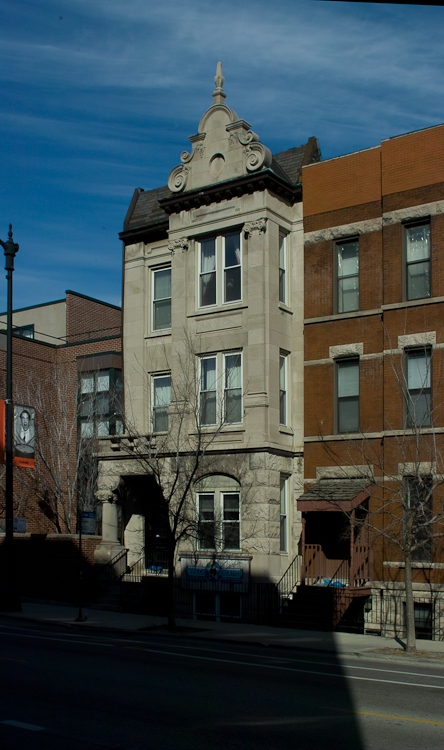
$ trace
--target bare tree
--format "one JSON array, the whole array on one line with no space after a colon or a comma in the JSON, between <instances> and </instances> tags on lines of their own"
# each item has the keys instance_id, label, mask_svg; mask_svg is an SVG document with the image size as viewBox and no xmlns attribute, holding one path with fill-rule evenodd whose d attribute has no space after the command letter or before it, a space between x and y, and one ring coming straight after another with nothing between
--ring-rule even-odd
<instances>
[{"instance_id":1,"label":"bare tree","mask_svg":"<svg viewBox=\"0 0 444 750\"><path fill-rule=\"evenodd\" d=\"M385 355L391 361L387 378L391 380L394 409L384 414L384 432L382 438L366 430L352 436L340 435L335 443L321 437L326 451L337 465L348 467L344 475L358 478L370 497L368 513L364 517L350 514L351 533L357 535L365 528L370 545L383 547L391 559L400 557L404 576L406 643L406 651L416 651L416 641L412 571L432 563L440 553L444 536L444 505L441 487L444 483L443 440L443 428L433 426L440 423L442 404L434 403L431 387L432 349L425 345L405 352ZM435 394L439 389L439 369L437 361L434 374ZM396 417L390 418L389 413L401 415L401 421Z\"/></svg>"},{"instance_id":2,"label":"bare tree","mask_svg":"<svg viewBox=\"0 0 444 750\"><path fill-rule=\"evenodd\" d=\"M26 386L18 397L25 403L31 404L35 409L36 430L35 451L35 468L15 472L21 485L26 488L36 499L39 509L51 523L57 533L74 533L76 529L78 508L92 509L94 504L94 491L97 478L97 460L95 456L95 438L92 431L89 437L83 438L77 434L78 400L78 386L69 366L55 363L45 378L35 376L31 373Z\"/></svg>"},{"instance_id":3,"label":"bare tree","mask_svg":"<svg viewBox=\"0 0 444 750\"><path fill-rule=\"evenodd\" d=\"M153 398L151 381L146 381L145 403L151 403L152 430L146 433L137 428L128 393L126 402L125 433L119 440L121 448L131 459L131 471L136 475L147 475L154 478L158 494L157 512L159 521L165 528L168 571L168 625L173 628L175 621L174 592L174 572L178 545L186 540L195 554L208 529L205 523L204 513L197 512L194 496L196 481L214 473L234 476L242 486L242 507L244 515L251 506L252 489L245 480L246 471L245 454L225 456L218 439L226 426L242 421L242 386L240 378L240 355L234 354L230 373L225 372L223 384L214 373L203 372L202 362L190 336L185 331L181 348L175 352L173 368L164 349L162 371L168 371ZM211 542L215 551L224 549L224 541L217 529L223 525L217 523L217 518L213 515L213 533ZM256 518L251 511L250 522L243 525L249 538L253 538ZM234 529L240 509L233 508L231 522Z\"/></svg>"}]
</instances>

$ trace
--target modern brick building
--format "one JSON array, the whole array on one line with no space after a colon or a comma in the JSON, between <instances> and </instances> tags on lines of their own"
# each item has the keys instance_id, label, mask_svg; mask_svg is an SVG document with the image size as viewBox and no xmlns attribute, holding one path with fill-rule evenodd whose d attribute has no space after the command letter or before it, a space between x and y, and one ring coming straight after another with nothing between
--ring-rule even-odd
<instances>
[{"instance_id":1,"label":"modern brick building","mask_svg":"<svg viewBox=\"0 0 444 750\"><path fill-rule=\"evenodd\" d=\"M75 487L78 433L88 437L122 430L121 415L116 413L116 403L109 397L121 384L121 308L72 291L67 291L64 299L15 310L13 314L13 401L36 408L35 427L39 448L36 452L36 467L34 471L16 466L14 482L14 516L21 521L17 527L26 534L76 533L76 496ZM0 316L0 393L5 391L6 361L6 313Z\"/></svg>"},{"instance_id":2,"label":"modern brick building","mask_svg":"<svg viewBox=\"0 0 444 750\"><path fill-rule=\"evenodd\" d=\"M305 392L304 440L305 494L296 502L303 519L303 570L311 582L337 575L338 586L344 579L365 607L365 629L385 633L403 633L405 593L403 545L409 533L417 629L424 637L442 637L444 581L443 528L444 467L442 460L444 416L443 352L444 286L444 125L384 140L381 146L303 167L305 321L304 326Z\"/></svg>"}]
</instances>

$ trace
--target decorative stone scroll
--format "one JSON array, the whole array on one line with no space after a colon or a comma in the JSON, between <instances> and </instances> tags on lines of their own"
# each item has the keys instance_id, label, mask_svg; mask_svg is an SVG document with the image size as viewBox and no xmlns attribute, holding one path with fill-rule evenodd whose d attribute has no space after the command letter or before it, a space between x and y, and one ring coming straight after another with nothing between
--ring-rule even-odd
<instances>
[{"instance_id":1,"label":"decorative stone scroll","mask_svg":"<svg viewBox=\"0 0 444 750\"><path fill-rule=\"evenodd\" d=\"M172 170L169 176L168 181L168 187L171 192L179 192L185 188L188 178L188 174L190 170L190 167L185 165L179 165Z\"/></svg>"},{"instance_id":2,"label":"decorative stone scroll","mask_svg":"<svg viewBox=\"0 0 444 750\"><path fill-rule=\"evenodd\" d=\"M175 251L180 249L184 250L188 250L189 242L188 238L179 238L169 241L168 245L168 249L173 255Z\"/></svg>"},{"instance_id":3,"label":"decorative stone scroll","mask_svg":"<svg viewBox=\"0 0 444 750\"><path fill-rule=\"evenodd\" d=\"M252 140L250 144L245 147L244 152L246 155L246 168L248 172L258 171L263 167L270 167L272 162L272 155L269 149L259 142Z\"/></svg>"},{"instance_id":4,"label":"decorative stone scroll","mask_svg":"<svg viewBox=\"0 0 444 750\"><path fill-rule=\"evenodd\" d=\"M265 217L260 219L246 223L243 228L244 233L249 237L254 231L258 231L259 234L265 233L267 220Z\"/></svg>"}]
</instances>

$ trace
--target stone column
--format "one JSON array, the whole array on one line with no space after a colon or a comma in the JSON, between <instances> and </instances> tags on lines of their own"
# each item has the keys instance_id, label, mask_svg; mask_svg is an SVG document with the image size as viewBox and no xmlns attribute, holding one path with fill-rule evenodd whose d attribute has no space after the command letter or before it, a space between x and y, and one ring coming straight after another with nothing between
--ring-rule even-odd
<instances>
[{"instance_id":1,"label":"stone column","mask_svg":"<svg viewBox=\"0 0 444 750\"><path fill-rule=\"evenodd\" d=\"M95 551L94 558L96 564L102 565L106 564L120 552L124 550L118 539L117 505L113 501L112 495L98 492L96 497L102 501L102 541Z\"/></svg>"}]
</instances>

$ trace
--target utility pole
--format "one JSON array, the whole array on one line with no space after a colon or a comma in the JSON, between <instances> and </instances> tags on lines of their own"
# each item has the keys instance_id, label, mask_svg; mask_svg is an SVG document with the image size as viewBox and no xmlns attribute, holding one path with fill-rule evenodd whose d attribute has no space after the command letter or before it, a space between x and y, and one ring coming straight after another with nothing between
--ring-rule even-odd
<instances>
[{"instance_id":1,"label":"utility pole","mask_svg":"<svg viewBox=\"0 0 444 750\"><path fill-rule=\"evenodd\" d=\"M20 599L15 584L15 573L13 535L13 520L14 516L13 499L13 417L12 382L12 323L13 291L12 276L14 269L14 258L19 249L19 245L13 242L12 224L10 223L7 242L0 241L0 245L4 248L7 285L7 357L6 380L5 425L6 429L5 440L5 462L6 470L5 513L6 517L4 558L5 562L3 595L0 607L3 611L21 611Z\"/></svg>"}]
</instances>

